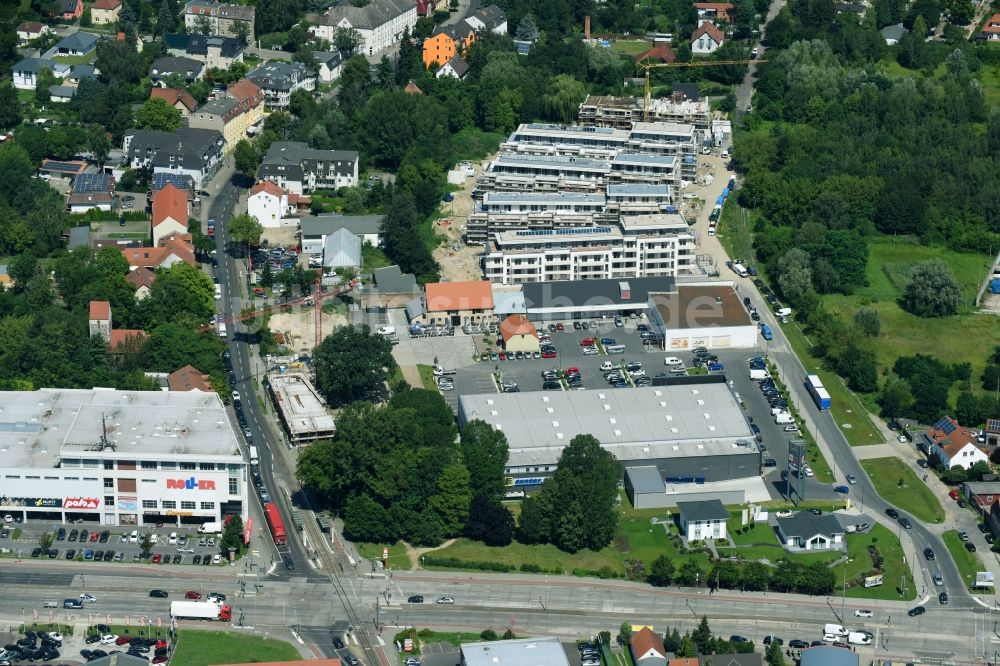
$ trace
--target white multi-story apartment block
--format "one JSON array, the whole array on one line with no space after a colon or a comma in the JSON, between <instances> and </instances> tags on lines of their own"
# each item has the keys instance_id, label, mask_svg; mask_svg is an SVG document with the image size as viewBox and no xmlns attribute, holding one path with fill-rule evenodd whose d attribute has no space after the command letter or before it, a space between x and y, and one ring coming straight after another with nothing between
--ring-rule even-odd
<instances>
[{"instance_id":1,"label":"white multi-story apartment block","mask_svg":"<svg viewBox=\"0 0 1000 666\"><path fill-rule=\"evenodd\" d=\"M695 241L684 219L677 215L654 215L622 218L617 224L576 228L516 230L496 232L487 246L482 261L485 278L493 283L514 284L529 282L646 277L670 277L695 272Z\"/></svg>"},{"instance_id":2,"label":"white multi-story apartment block","mask_svg":"<svg viewBox=\"0 0 1000 666\"><path fill-rule=\"evenodd\" d=\"M580 124L586 126L609 127L630 130L634 122L642 122L645 116L642 98L589 95L580 106L579 115ZM648 111L649 121L688 124L693 126L702 142L711 138L711 124L712 116L708 101L704 99L687 99L682 92L677 92L669 97L651 99Z\"/></svg>"},{"instance_id":3,"label":"white multi-story apartment block","mask_svg":"<svg viewBox=\"0 0 1000 666\"><path fill-rule=\"evenodd\" d=\"M548 229L572 227L593 226L595 222L612 221L603 219L608 200L602 193L554 192L487 192L468 219L466 229L466 242L470 244L484 243L497 231L524 229Z\"/></svg>"},{"instance_id":4,"label":"white multi-story apartment block","mask_svg":"<svg viewBox=\"0 0 1000 666\"><path fill-rule=\"evenodd\" d=\"M397 44L408 29L411 35L417 21L417 4L411 0L373 0L361 7L347 1L331 7L324 14L307 16L307 20L314 24L309 27L309 33L333 44L338 29L342 28L356 31L362 41L357 52L369 56L373 56Z\"/></svg>"}]
</instances>

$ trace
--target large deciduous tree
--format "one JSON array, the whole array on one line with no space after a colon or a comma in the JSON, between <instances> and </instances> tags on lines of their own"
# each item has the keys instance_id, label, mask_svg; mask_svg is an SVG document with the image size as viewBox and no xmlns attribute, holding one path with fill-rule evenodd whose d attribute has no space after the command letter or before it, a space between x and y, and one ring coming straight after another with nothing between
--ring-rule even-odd
<instances>
[{"instance_id":1,"label":"large deciduous tree","mask_svg":"<svg viewBox=\"0 0 1000 666\"><path fill-rule=\"evenodd\" d=\"M158 130L166 132L173 132L181 126L181 115L179 110L160 97L147 100L134 114L136 128Z\"/></svg>"},{"instance_id":2,"label":"large deciduous tree","mask_svg":"<svg viewBox=\"0 0 1000 666\"><path fill-rule=\"evenodd\" d=\"M914 266L901 298L901 304L904 309L920 317L942 317L955 314L961 302L961 289L947 264L939 259L929 259Z\"/></svg>"},{"instance_id":3,"label":"large deciduous tree","mask_svg":"<svg viewBox=\"0 0 1000 666\"><path fill-rule=\"evenodd\" d=\"M330 405L341 405L374 395L397 366L392 356L392 344L383 336L373 333L366 324L359 327L346 326L336 330L325 338L315 350L314 355L317 387Z\"/></svg>"}]
</instances>

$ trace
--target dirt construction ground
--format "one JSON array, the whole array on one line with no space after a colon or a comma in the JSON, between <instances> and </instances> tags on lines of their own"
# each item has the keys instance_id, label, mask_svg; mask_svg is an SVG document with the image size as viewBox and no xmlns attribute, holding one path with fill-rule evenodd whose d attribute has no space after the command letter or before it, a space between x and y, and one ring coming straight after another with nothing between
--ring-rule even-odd
<instances>
[{"instance_id":1,"label":"dirt construction ground","mask_svg":"<svg viewBox=\"0 0 1000 666\"><path fill-rule=\"evenodd\" d=\"M483 254L483 248L476 246L466 246L463 239L468 215L474 210L471 194L476 182L476 177L467 177L462 189L454 192L454 201L442 204L442 211L448 216L440 218L434 222L434 232L448 242L443 242L433 251L433 256L441 268L442 281L462 281L482 279L479 257ZM482 169L480 164L473 164L478 177Z\"/></svg>"},{"instance_id":2,"label":"dirt construction ground","mask_svg":"<svg viewBox=\"0 0 1000 666\"><path fill-rule=\"evenodd\" d=\"M314 308L301 308L291 312L284 312L272 315L269 321L271 331L282 333L285 337L285 345L294 352L310 353L316 344L315 335L315 327ZM322 316L322 333L325 337L336 328L349 324L347 317L340 314L324 312Z\"/></svg>"}]
</instances>

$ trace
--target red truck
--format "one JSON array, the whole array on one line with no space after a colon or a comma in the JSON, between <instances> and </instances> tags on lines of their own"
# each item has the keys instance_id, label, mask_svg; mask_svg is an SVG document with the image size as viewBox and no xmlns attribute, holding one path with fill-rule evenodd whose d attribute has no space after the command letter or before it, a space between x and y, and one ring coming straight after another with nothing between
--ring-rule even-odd
<instances>
[{"instance_id":1,"label":"red truck","mask_svg":"<svg viewBox=\"0 0 1000 666\"><path fill-rule=\"evenodd\" d=\"M265 515L274 543L279 546L286 545L287 541L286 530L277 507L274 503L269 503L264 506Z\"/></svg>"}]
</instances>

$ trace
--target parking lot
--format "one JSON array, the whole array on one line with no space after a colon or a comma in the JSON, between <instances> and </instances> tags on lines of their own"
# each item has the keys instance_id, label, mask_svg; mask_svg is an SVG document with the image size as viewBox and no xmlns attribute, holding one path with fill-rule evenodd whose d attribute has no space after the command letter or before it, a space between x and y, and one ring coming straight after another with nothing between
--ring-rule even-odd
<instances>
[{"instance_id":1,"label":"parking lot","mask_svg":"<svg viewBox=\"0 0 1000 666\"><path fill-rule=\"evenodd\" d=\"M57 525L34 523L18 524L6 523L0 530L0 548L4 553L22 559L32 558L43 559L102 562L142 562L166 565L196 565L204 566L222 562L217 535L200 535L193 529L164 528L150 529L136 528L136 539L132 540L132 530L121 527L107 527L92 525ZM46 532L54 537L51 546L46 550L41 547L41 539ZM142 545L146 534L153 541L147 557L143 557ZM18 540L13 538L18 529L20 533ZM61 529L63 539L59 538Z\"/></svg>"}]
</instances>

